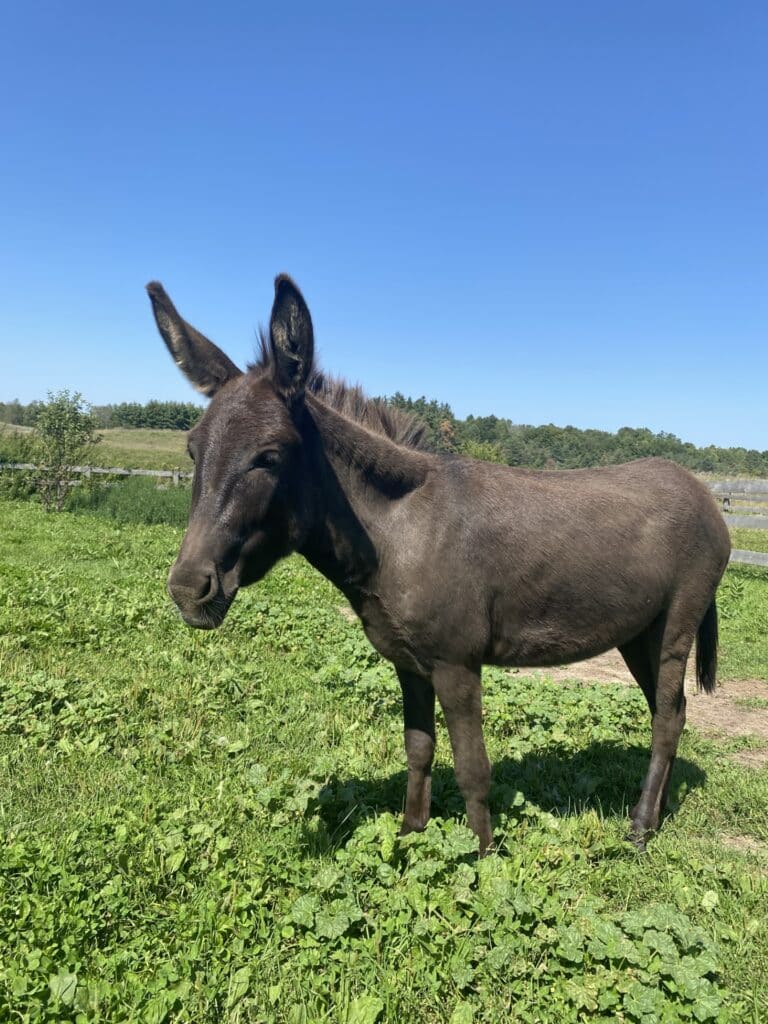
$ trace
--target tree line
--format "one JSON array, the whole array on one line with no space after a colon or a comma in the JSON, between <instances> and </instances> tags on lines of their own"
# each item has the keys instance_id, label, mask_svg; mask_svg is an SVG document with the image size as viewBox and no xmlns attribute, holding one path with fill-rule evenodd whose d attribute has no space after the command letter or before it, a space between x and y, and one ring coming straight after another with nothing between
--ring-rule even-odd
<instances>
[{"instance_id":1,"label":"tree line","mask_svg":"<svg viewBox=\"0 0 768 1024\"><path fill-rule=\"evenodd\" d=\"M581 429L570 426L561 427L550 424L538 426L522 425L494 415L478 417L471 415L463 420L456 418L448 404L424 398L411 399L398 392L386 400L395 407L414 413L427 423L431 445L437 450L467 455L509 465L535 468L570 469L615 464L651 456L665 457L699 473L715 473L730 476L744 475L768 477L768 452L740 447L726 448L714 446L698 447L667 432L655 433L646 428L623 427L614 433L593 429Z\"/></svg>"},{"instance_id":2,"label":"tree line","mask_svg":"<svg viewBox=\"0 0 768 1024\"><path fill-rule=\"evenodd\" d=\"M102 429L119 427L188 430L196 423L203 411L203 407L192 403L152 400L146 403L130 402L93 406L90 410L98 427ZM0 402L0 421L13 424L34 427L47 403L40 401L34 401L26 405L15 399L9 402Z\"/></svg>"},{"instance_id":3,"label":"tree line","mask_svg":"<svg viewBox=\"0 0 768 1024\"><path fill-rule=\"evenodd\" d=\"M413 399L398 392L381 400L395 407L418 415L427 425L430 444L437 451L460 454L514 466L560 469L581 468L619 463L649 456L661 456L679 463L695 472L768 477L768 452L744 448L698 447L666 432L655 433L646 428L623 427L614 433L593 429L579 429L571 426L559 427L551 424L536 426L519 424L495 415L457 419L449 404L424 397ZM98 428L123 427L188 430L195 424L204 409L193 403L153 400L143 404L136 402L94 406L91 411ZM0 403L0 421L34 427L47 403L38 401L26 405L14 400Z\"/></svg>"}]
</instances>

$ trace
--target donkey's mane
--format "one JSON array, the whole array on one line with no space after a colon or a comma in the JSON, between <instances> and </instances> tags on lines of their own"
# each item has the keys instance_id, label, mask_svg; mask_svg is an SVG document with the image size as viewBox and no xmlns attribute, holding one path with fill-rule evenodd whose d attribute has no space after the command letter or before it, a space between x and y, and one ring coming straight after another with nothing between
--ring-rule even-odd
<instances>
[{"instance_id":1,"label":"donkey's mane","mask_svg":"<svg viewBox=\"0 0 768 1024\"><path fill-rule=\"evenodd\" d=\"M313 366L307 386L308 392L343 416L361 425L374 433L385 436L397 444L409 448L428 451L431 447L427 437L427 425L416 415L388 405L384 399L368 397L359 386L349 384L341 378L331 377ZM256 363L247 365L249 372L272 372L273 359L268 340L264 332L259 330L259 349Z\"/></svg>"}]
</instances>

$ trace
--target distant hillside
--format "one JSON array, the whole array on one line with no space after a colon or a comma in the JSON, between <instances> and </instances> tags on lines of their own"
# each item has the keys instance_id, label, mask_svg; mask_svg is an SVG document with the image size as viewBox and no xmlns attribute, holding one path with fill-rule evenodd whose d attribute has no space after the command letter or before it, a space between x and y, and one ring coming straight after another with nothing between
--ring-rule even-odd
<instances>
[{"instance_id":1,"label":"distant hillside","mask_svg":"<svg viewBox=\"0 0 768 1024\"><path fill-rule=\"evenodd\" d=\"M412 412L427 422L431 444L437 451L452 452L501 463L538 468L578 468L618 463L649 456L659 456L671 459L698 473L768 477L768 451L710 446L700 448L666 432L654 433L647 429L624 427L615 433L550 424L538 426L524 425L494 416L457 418L448 404L424 398L413 399L399 393L381 400L395 407ZM151 401L147 403L125 403L93 407L105 434L99 458L117 465L130 463L137 468L171 468L188 464L184 434L202 414L203 407L190 403ZM42 402L23 405L16 400L0 404L0 421L29 427L33 426Z\"/></svg>"}]
</instances>

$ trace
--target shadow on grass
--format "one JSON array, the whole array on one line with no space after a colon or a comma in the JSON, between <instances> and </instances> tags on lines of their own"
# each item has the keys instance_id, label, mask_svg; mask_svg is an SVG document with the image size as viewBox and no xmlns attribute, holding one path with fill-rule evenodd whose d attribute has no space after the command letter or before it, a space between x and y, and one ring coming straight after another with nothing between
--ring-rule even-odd
<instances>
[{"instance_id":1,"label":"shadow on grass","mask_svg":"<svg viewBox=\"0 0 768 1024\"><path fill-rule=\"evenodd\" d=\"M490 798L491 813L493 817L510 812L518 793L541 810L560 816L573 816L592 808L604 817L627 818L629 808L637 801L649 761L649 748L602 741L575 752L567 752L555 746L525 755L522 759L503 758L493 764ZM374 778L331 778L319 796L321 813L332 847L343 846L361 822L380 813L402 814L408 774L402 771L389 776ZM433 770L432 793L432 814L441 817L462 817L465 810L452 768L438 764ZM678 756L674 767L669 796L671 814L677 809L686 793L706 783L706 773L691 761Z\"/></svg>"}]
</instances>

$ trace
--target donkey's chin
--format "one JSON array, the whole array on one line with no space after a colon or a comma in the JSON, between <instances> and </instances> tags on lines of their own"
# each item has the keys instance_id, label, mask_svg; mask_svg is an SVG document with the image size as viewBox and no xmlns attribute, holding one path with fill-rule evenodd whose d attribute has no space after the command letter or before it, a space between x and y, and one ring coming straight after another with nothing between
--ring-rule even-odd
<instances>
[{"instance_id":1,"label":"donkey's chin","mask_svg":"<svg viewBox=\"0 0 768 1024\"><path fill-rule=\"evenodd\" d=\"M205 630L215 630L223 623L236 592L228 598L219 596L204 604L197 604L190 606L183 606L177 603L177 608L185 624L193 628Z\"/></svg>"}]
</instances>

